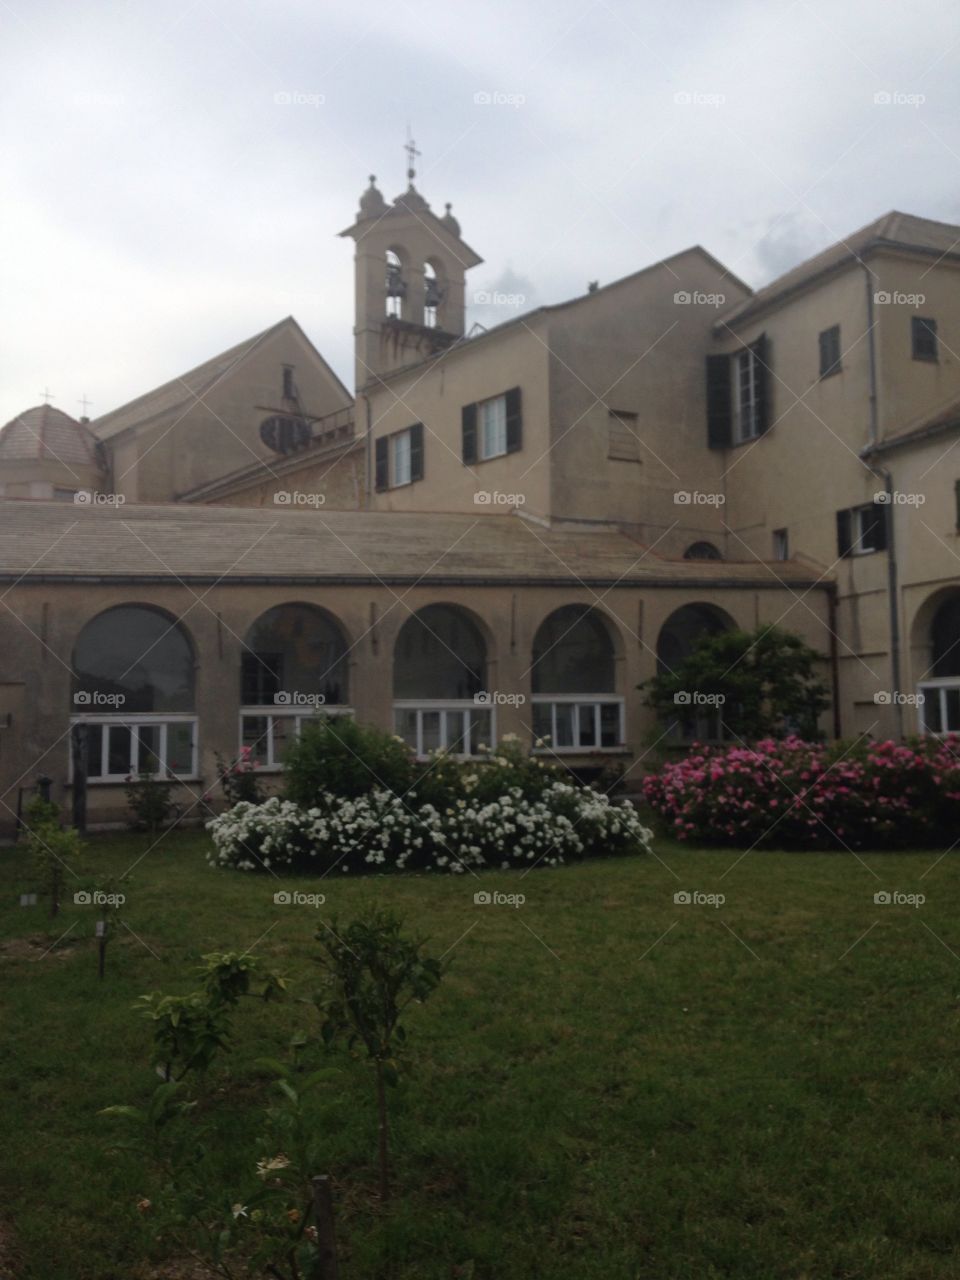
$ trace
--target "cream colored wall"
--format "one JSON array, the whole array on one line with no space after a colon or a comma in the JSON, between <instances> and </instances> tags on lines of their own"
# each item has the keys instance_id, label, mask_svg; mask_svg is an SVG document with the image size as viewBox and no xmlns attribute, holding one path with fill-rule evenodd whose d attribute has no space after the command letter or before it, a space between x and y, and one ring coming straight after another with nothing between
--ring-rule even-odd
<instances>
[{"instance_id":1,"label":"cream colored wall","mask_svg":"<svg viewBox=\"0 0 960 1280\"><path fill-rule=\"evenodd\" d=\"M0 497L15 498L53 499L55 489L102 491L107 477L95 466L76 463L67 464L51 459L4 462L0 474Z\"/></svg>"},{"instance_id":2,"label":"cream colored wall","mask_svg":"<svg viewBox=\"0 0 960 1280\"><path fill-rule=\"evenodd\" d=\"M166 414L156 425L138 428L116 441L114 466L116 491L134 502L169 502L184 492L254 462L279 457L259 439L260 423L273 412L284 412L282 396L282 365L292 364L304 412L321 416L349 404L349 399L296 327L291 323L264 340L235 368L189 409Z\"/></svg>"},{"instance_id":3,"label":"cream colored wall","mask_svg":"<svg viewBox=\"0 0 960 1280\"><path fill-rule=\"evenodd\" d=\"M203 505L242 507L314 507L318 510L357 510L363 506L366 468L364 447L361 443L348 451L267 477L259 483L222 497L207 499ZM290 494L290 503L277 503L274 498L281 493Z\"/></svg>"},{"instance_id":4,"label":"cream colored wall","mask_svg":"<svg viewBox=\"0 0 960 1280\"><path fill-rule=\"evenodd\" d=\"M525 511L540 516L549 510L549 471L541 466L528 470L547 451L549 414L548 353L542 337L542 320L536 319L528 329L519 325L451 351L433 364L393 377L386 386L369 392L373 440L421 421L424 425L424 480L372 495L372 507L378 510L464 512L503 515L505 505L475 503L477 492L520 493ZM523 447L516 453L466 466L462 463L461 407L517 387L522 391ZM357 432L364 431L363 400L358 407Z\"/></svg>"},{"instance_id":5,"label":"cream colored wall","mask_svg":"<svg viewBox=\"0 0 960 1280\"><path fill-rule=\"evenodd\" d=\"M824 653L826 606L823 592L812 592L804 607L782 589L687 590L622 588L599 591L553 587L444 587L421 585L400 593L376 585L349 587L215 585L197 606L196 595L173 583L144 587L113 585L14 586L7 597L11 612L0 617L0 646L12 670L23 674L23 687L0 704L13 712L12 728L0 731L0 803L0 829L9 830L18 785L31 785L41 771L53 778L53 795L69 806L67 721L71 711L71 654L83 625L110 605L140 602L180 615L195 649L202 778L179 787L178 800L188 812L200 813L200 796L215 780L215 752L232 757L238 751L240 659L248 628L264 610L281 603L300 601L321 605L339 620L350 646L349 697L359 719L392 728L393 651L399 630L412 612L429 603L452 603L470 611L488 637L488 684L491 691L525 694L525 704L497 708L497 735L514 732L527 741L531 735L530 666L535 630L556 607L581 601L603 612L616 640L618 693L626 697L628 751L622 758L635 785L644 770L645 744L656 736L653 717L635 686L655 674L657 635L672 610L693 601L716 604L745 627L780 617ZM89 787L90 821L122 821L127 811L122 784Z\"/></svg>"},{"instance_id":6,"label":"cream colored wall","mask_svg":"<svg viewBox=\"0 0 960 1280\"><path fill-rule=\"evenodd\" d=\"M680 504L674 498L678 492L726 497L722 458L706 449L705 356L712 347L711 328L720 313L747 296L744 289L707 256L694 249L569 307L551 312L546 338L550 348L551 448L535 464L551 473L551 509L553 516L628 522L661 554L679 556L694 540L707 539L724 551L724 508L719 502ZM638 413L635 429L640 440L639 463L608 458L609 410ZM677 297L709 295L714 301L681 302Z\"/></svg>"}]
</instances>

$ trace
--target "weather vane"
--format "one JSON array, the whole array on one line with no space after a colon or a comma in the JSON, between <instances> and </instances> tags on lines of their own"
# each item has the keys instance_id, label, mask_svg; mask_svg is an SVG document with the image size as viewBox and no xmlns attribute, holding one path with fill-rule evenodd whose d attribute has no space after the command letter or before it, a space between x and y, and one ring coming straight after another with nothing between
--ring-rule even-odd
<instances>
[{"instance_id":1,"label":"weather vane","mask_svg":"<svg viewBox=\"0 0 960 1280\"><path fill-rule=\"evenodd\" d=\"M407 141L404 146L408 159L408 163L407 176L412 185L415 175L415 159L422 154L416 147L411 135L410 125L407 125Z\"/></svg>"}]
</instances>

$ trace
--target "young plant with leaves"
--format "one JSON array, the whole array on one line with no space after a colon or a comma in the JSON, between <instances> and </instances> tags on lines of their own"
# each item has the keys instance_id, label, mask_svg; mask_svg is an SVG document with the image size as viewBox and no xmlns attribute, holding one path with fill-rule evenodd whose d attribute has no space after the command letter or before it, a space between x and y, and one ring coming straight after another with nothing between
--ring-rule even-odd
<instances>
[{"instance_id":1,"label":"young plant with leaves","mask_svg":"<svg viewBox=\"0 0 960 1280\"><path fill-rule=\"evenodd\" d=\"M42 894L49 899L51 917L59 914L66 874L71 871L80 851L80 835L74 828L62 828L60 818L60 811L57 805L36 796L28 805L25 814L28 848L33 869Z\"/></svg>"},{"instance_id":2,"label":"young plant with leaves","mask_svg":"<svg viewBox=\"0 0 960 1280\"><path fill-rule=\"evenodd\" d=\"M388 1201L390 1193L389 1133L386 1089L399 1083L401 1056L406 1046L406 1029L400 1018L412 1003L424 1003L436 990L448 966L425 954L426 939L404 936L402 921L392 913L372 910L341 927L336 920L316 935L322 946L319 961L327 971L327 987L314 1000L323 1020L320 1034L329 1048L344 1034L350 1049L360 1046L374 1066L378 1120L379 1181L381 1201Z\"/></svg>"}]
</instances>

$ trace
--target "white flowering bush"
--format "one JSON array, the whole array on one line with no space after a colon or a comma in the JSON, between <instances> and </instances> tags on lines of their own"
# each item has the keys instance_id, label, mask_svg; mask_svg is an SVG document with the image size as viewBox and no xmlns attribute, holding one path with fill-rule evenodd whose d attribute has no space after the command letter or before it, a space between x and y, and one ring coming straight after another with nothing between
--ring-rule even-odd
<instances>
[{"instance_id":1,"label":"white flowering bush","mask_svg":"<svg viewBox=\"0 0 960 1280\"><path fill-rule=\"evenodd\" d=\"M510 787L494 798L475 796L476 787L467 786L459 797L443 807L422 799L412 790L402 797L382 789L349 799L323 792L308 809L276 796L259 805L244 801L206 823L215 847L208 856L212 864L244 870L344 872L434 870L462 873L468 869L560 864L573 859L648 851L651 832L642 825L632 803L613 804L605 794L561 781L551 781L537 797L525 796L522 786Z\"/></svg>"}]
</instances>

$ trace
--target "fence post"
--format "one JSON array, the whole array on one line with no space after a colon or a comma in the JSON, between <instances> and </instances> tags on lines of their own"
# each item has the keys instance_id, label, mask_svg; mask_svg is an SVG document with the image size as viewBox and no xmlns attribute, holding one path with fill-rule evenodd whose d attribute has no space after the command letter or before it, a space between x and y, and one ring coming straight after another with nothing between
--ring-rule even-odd
<instances>
[{"instance_id":1,"label":"fence post","mask_svg":"<svg viewBox=\"0 0 960 1280\"><path fill-rule=\"evenodd\" d=\"M319 1254L317 1280L339 1280L339 1272L335 1234L332 1194L328 1175L312 1177L314 1214Z\"/></svg>"},{"instance_id":2,"label":"fence post","mask_svg":"<svg viewBox=\"0 0 960 1280\"><path fill-rule=\"evenodd\" d=\"M88 730L85 724L78 723L73 726L72 733L73 778L72 789L73 826L82 834L86 834L87 812L87 746Z\"/></svg>"}]
</instances>

